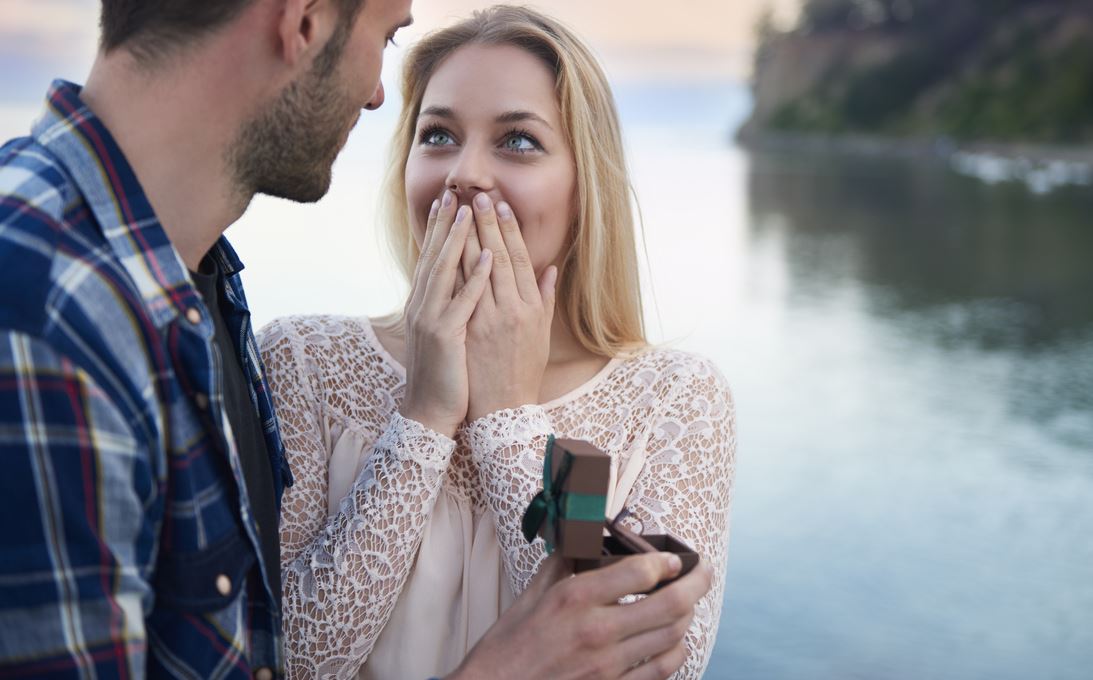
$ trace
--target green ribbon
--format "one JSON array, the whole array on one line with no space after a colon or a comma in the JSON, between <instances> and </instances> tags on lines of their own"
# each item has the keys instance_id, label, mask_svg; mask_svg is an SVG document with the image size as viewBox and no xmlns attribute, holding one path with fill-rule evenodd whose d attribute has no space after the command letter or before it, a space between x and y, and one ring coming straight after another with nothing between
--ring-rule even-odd
<instances>
[{"instance_id":1,"label":"green ribbon","mask_svg":"<svg viewBox=\"0 0 1093 680\"><path fill-rule=\"evenodd\" d=\"M554 446L555 439L552 434L548 439L543 464L543 488L532 500L522 519L522 528L525 539L529 542L533 541L545 523L544 538L548 554L553 552L558 523L562 519L582 521L603 522L606 502L605 496L593 494L561 493L571 469L573 456L566 454L556 476L552 477Z\"/></svg>"}]
</instances>

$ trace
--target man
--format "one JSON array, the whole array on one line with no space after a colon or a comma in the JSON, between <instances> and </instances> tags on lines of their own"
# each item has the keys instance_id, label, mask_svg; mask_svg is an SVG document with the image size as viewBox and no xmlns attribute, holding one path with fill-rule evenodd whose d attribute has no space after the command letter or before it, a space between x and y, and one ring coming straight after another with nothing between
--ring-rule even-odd
<instances>
[{"instance_id":1,"label":"man","mask_svg":"<svg viewBox=\"0 0 1093 680\"><path fill-rule=\"evenodd\" d=\"M362 109L375 109L385 100L379 77L384 46L399 28L410 23L410 0L102 0L102 46L85 88L56 81L30 137L13 140L0 149L0 455L6 469L0 477L0 676L271 678L282 674L277 511L284 485L291 484L238 273L243 267L221 234L259 193L315 202L328 190L332 164ZM571 579L554 559L451 677L667 677L683 661L682 639L697 601L709 587L709 574L701 568L632 608L615 605L618 595L644 590L678 570L678 560L651 554Z\"/></svg>"}]
</instances>

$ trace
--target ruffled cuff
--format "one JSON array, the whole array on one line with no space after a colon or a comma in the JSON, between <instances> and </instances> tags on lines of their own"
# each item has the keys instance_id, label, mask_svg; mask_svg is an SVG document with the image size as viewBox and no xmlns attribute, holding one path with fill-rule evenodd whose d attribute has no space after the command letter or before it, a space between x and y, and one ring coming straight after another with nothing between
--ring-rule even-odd
<instances>
[{"instance_id":1,"label":"ruffled cuff","mask_svg":"<svg viewBox=\"0 0 1093 680\"><path fill-rule=\"evenodd\" d=\"M427 470L438 472L445 470L449 464L456 445L454 440L429 428L417 421L406 418L395 411L386 429L377 441L374 447L387 451L397 460L417 463Z\"/></svg>"},{"instance_id":2,"label":"ruffled cuff","mask_svg":"<svg viewBox=\"0 0 1093 680\"><path fill-rule=\"evenodd\" d=\"M468 423L464 432L473 460L477 464L493 460L497 455L507 452L512 454L529 445L534 444L537 438L542 439L545 447L545 438L553 433L553 427L544 407L537 405L528 405L515 408L499 410Z\"/></svg>"}]
</instances>

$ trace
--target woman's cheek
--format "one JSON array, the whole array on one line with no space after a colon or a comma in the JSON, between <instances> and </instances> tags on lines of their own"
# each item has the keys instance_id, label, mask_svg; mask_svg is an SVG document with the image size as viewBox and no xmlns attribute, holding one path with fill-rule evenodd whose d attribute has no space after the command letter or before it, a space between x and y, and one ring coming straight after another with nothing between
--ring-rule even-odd
<instances>
[{"instance_id":1,"label":"woman's cheek","mask_svg":"<svg viewBox=\"0 0 1093 680\"><path fill-rule=\"evenodd\" d=\"M408 184L407 197L407 208L411 223L412 235L419 246L423 242L432 201L439 197L426 185L420 182L413 185Z\"/></svg>"},{"instance_id":2,"label":"woman's cheek","mask_svg":"<svg viewBox=\"0 0 1093 680\"><path fill-rule=\"evenodd\" d=\"M522 232L533 267L538 274L554 263L560 255L565 242L565 233L564 220L559 220L559 216L552 211L546 211L538 215Z\"/></svg>"},{"instance_id":3,"label":"woman's cheek","mask_svg":"<svg viewBox=\"0 0 1093 680\"><path fill-rule=\"evenodd\" d=\"M556 188L544 185L535 187L536 191L521 191L513 187L508 187L504 195L505 199L512 206L520 226L521 234L533 266L537 274L556 261L564 245L568 229L570 207L568 201L554 200Z\"/></svg>"},{"instance_id":4,"label":"woman's cheek","mask_svg":"<svg viewBox=\"0 0 1093 680\"><path fill-rule=\"evenodd\" d=\"M418 247L422 244L427 221L427 215L422 216L420 206L416 200L408 200L406 206L408 213L411 235Z\"/></svg>"}]
</instances>

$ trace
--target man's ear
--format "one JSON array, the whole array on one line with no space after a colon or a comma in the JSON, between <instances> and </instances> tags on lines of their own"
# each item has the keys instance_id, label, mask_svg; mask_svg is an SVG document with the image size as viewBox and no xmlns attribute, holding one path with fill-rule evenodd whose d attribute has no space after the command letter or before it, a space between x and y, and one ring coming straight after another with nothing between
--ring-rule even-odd
<instances>
[{"instance_id":1,"label":"man's ear","mask_svg":"<svg viewBox=\"0 0 1093 680\"><path fill-rule=\"evenodd\" d=\"M330 0L281 0L282 12L278 22L279 56L290 66L295 66L310 56L314 56L333 32L337 15Z\"/></svg>"}]
</instances>

